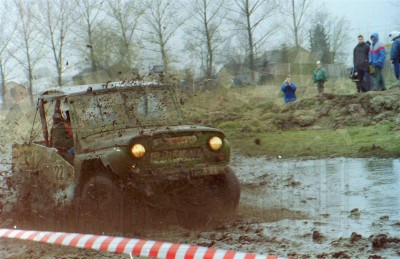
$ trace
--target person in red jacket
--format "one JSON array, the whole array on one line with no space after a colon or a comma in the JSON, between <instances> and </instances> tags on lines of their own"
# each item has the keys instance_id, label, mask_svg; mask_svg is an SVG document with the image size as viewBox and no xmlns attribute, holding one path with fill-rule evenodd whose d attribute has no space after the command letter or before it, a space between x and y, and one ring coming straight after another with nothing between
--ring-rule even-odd
<instances>
[{"instance_id":1,"label":"person in red jacket","mask_svg":"<svg viewBox=\"0 0 400 259\"><path fill-rule=\"evenodd\" d=\"M369 64L373 67L374 71L374 72L373 76L376 82L372 88L372 90L378 90L382 91L386 90L384 78L382 72L382 70L384 67L386 56L386 50L384 45L379 39L379 35L376 33L372 33L370 37L372 43L369 54Z\"/></svg>"},{"instance_id":2,"label":"person in red jacket","mask_svg":"<svg viewBox=\"0 0 400 259\"><path fill-rule=\"evenodd\" d=\"M65 120L61 114L61 111L56 111L53 115L53 125L51 129L51 145L58 150L64 154L68 154L73 155L73 134L72 129L70 123L66 120Z\"/></svg>"}]
</instances>

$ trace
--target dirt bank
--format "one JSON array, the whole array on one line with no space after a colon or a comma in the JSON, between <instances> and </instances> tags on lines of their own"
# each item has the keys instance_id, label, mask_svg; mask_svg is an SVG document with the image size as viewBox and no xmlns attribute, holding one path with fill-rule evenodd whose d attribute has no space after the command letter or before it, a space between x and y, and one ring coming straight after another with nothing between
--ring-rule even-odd
<instances>
[{"instance_id":1,"label":"dirt bank","mask_svg":"<svg viewBox=\"0 0 400 259\"><path fill-rule=\"evenodd\" d=\"M268 94L270 90L262 87L254 88L249 88L215 92L206 92L190 97L188 103L183 106L184 111L191 122L209 125L223 129L231 141L233 149L240 150L242 154L254 156L311 157L334 157L338 156L355 157L398 157L400 153L400 141L392 141L400 137L400 112L400 88L392 88L386 91L335 95L330 93L325 94L324 100L321 104L316 96L301 98L292 103L284 104L280 97Z\"/></svg>"},{"instance_id":2,"label":"dirt bank","mask_svg":"<svg viewBox=\"0 0 400 259\"><path fill-rule=\"evenodd\" d=\"M187 95L188 103L184 108L187 116L194 122L217 125L227 121L231 122L238 121L246 122L249 130L256 130L260 126L264 126L266 131L318 129L333 129L354 126L365 126L374 125L391 121L400 122L400 87L394 87L384 91L372 91L365 93L357 93L339 94L325 93L321 103L316 95L305 98L299 98L294 102L284 104L280 97L266 94L272 90L265 86L263 87L253 87L206 92L198 94Z\"/></svg>"}]
</instances>

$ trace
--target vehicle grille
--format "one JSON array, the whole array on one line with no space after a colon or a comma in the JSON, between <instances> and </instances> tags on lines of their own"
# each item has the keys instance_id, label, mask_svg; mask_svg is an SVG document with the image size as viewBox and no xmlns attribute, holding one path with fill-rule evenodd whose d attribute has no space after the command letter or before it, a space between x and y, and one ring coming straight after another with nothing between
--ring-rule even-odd
<instances>
[{"instance_id":1,"label":"vehicle grille","mask_svg":"<svg viewBox=\"0 0 400 259\"><path fill-rule=\"evenodd\" d=\"M204 155L202 150L199 146L195 148L190 148L178 149L159 151L153 151L150 156L151 163L154 164L162 164L171 163L186 162L203 160L204 159Z\"/></svg>"}]
</instances>

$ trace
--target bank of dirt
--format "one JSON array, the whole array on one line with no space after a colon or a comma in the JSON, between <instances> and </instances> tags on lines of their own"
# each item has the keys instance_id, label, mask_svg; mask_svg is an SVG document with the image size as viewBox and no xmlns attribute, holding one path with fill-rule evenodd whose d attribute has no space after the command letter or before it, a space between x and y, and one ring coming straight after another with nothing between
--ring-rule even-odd
<instances>
[{"instance_id":1,"label":"bank of dirt","mask_svg":"<svg viewBox=\"0 0 400 259\"><path fill-rule=\"evenodd\" d=\"M185 96L187 101L183 108L189 119L196 123L219 127L226 131L233 147L232 164L241 182L242 194L239 208L236 216L228 220L213 230L205 230L191 231L174 226L161 232L149 232L140 238L180 243L185 243L210 247L298 258L392 258L400 256L400 240L396 234L400 229L400 222L383 213L373 214L373 224L364 227L371 227L378 230L366 233L357 230L351 231L338 227L336 216L323 210L321 197L332 192L344 199L350 195L367 195L370 187L359 193L349 193L344 190L328 189L329 184L320 177L320 172L302 171L290 161L280 160L280 147L274 150L274 156L263 152L250 153L255 147L265 150L265 141L262 137L264 132L281 135L293 131L314 135L316 131L324 130L331 135L351 127L367 127L383 125L389 125L392 140L398 132L397 126L399 121L400 89L390 89L384 92L372 92L361 94L337 95L327 94L322 104L315 98L302 99L287 105L254 97L242 99L245 94L240 95L217 92L208 92ZM10 148L12 143L21 143L29 140L30 123L34 115L32 110L15 107L10 111L3 111L1 115L1 159L2 168L1 205L2 227L15 227L11 216L4 217L11 210L14 199L8 181L11 164ZM129 255L116 255L107 253L10 240L0 240L0 258L129 258ZM356 222L364 212L364 208L355 206L344 208L342 216L347 220ZM249 143L240 146L234 143L247 136ZM374 150L375 154L385 153L388 148L381 147ZM356 142L354 137L347 141L344 136L343 140L350 146ZM373 141L361 144L372 149ZM205 105L203 98L212 101L213 105ZM307 138L299 140L306 147ZM310 156L318 156L317 149ZM394 231L383 231L387 228ZM355 149L357 154L361 150ZM194 107L188 107L192 103Z\"/></svg>"},{"instance_id":2,"label":"bank of dirt","mask_svg":"<svg viewBox=\"0 0 400 259\"><path fill-rule=\"evenodd\" d=\"M308 157L330 157L334 156L359 157L397 157L400 153L400 141L391 141L399 138L400 112L400 87L396 87L383 91L372 91L365 93L356 93L338 94L326 93L321 103L316 96L300 98L295 102L284 104L280 97L269 96L263 88L244 89L215 92L207 92L190 97L187 105L183 107L185 113L192 122L209 125L223 129L232 143L232 147L244 154L252 156L257 156Z\"/></svg>"},{"instance_id":3,"label":"bank of dirt","mask_svg":"<svg viewBox=\"0 0 400 259\"><path fill-rule=\"evenodd\" d=\"M352 126L365 126L374 125L391 121L400 122L400 87L392 87L385 91L371 91L364 93L353 93L339 94L325 93L321 101L316 94L301 98L285 105L279 96L274 96L272 92L268 94L270 89L261 87L251 87L243 89L227 89L187 95L188 102L184 110L189 119L199 123L216 125L227 121L232 122L238 120L248 123L248 130L255 130L260 126L265 126L264 131L300 130L313 129L334 129Z\"/></svg>"}]
</instances>

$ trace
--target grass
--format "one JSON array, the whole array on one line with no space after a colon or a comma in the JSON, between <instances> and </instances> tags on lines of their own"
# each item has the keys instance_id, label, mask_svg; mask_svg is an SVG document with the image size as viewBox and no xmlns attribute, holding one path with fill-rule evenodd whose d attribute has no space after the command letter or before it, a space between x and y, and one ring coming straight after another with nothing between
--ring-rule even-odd
<instances>
[{"instance_id":1,"label":"grass","mask_svg":"<svg viewBox=\"0 0 400 259\"><path fill-rule=\"evenodd\" d=\"M291 107L284 104L282 98L279 94L279 87L270 85L235 89L223 89L216 91L206 91L195 95L184 108L185 112L201 124L223 129L231 143L232 150L252 156L287 157L380 157L398 157L400 153L400 130L393 121L369 126L333 127L333 123L341 108L333 109L325 119L327 124L321 126L298 129L279 130L278 125L280 121L284 122L292 116L303 116L303 120L308 118L312 119L316 110L325 108L317 103L315 97L316 89L306 89L298 95L302 102L302 108L305 113L301 114L290 112ZM343 92L347 94L354 92L354 86L345 87L341 82L331 83L330 93Z\"/></svg>"},{"instance_id":2,"label":"grass","mask_svg":"<svg viewBox=\"0 0 400 259\"><path fill-rule=\"evenodd\" d=\"M360 157L369 157L373 156L380 157L396 157L400 155L400 133L393 130L393 123L363 127L362 126L350 127L343 129L331 130L273 131L245 134L231 125L228 127L221 127L225 132L231 143L232 149L250 156L262 156L275 157L279 156L286 157Z\"/></svg>"}]
</instances>

